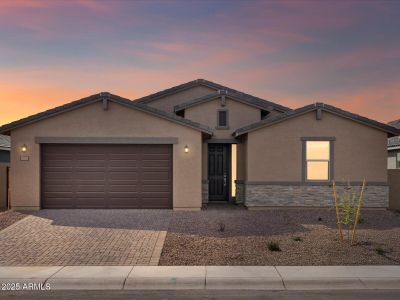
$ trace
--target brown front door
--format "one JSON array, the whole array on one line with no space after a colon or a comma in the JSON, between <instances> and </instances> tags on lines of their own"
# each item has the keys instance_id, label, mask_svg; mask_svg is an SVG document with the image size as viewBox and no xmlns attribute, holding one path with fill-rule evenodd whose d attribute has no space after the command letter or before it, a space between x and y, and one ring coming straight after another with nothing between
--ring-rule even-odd
<instances>
[{"instance_id":1,"label":"brown front door","mask_svg":"<svg viewBox=\"0 0 400 300\"><path fill-rule=\"evenodd\" d=\"M172 208L172 145L111 145L55 144L44 144L41 149L42 157L42 208Z\"/></svg>"},{"instance_id":2,"label":"brown front door","mask_svg":"<svg viewBox=\"0 0 400 300\"><path fill-rule=\"evenodd\" d=\"M229 182L228 165L228 144L208 144L208 169L209 191L209 201L229 201L228 187L229 188L228 180Z\"/></svg>"}]
</instances>

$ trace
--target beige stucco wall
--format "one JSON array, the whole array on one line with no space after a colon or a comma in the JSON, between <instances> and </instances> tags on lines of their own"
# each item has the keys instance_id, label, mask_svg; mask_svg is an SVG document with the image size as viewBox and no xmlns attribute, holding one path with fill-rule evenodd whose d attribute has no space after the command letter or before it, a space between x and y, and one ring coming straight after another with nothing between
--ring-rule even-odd
<instances>
[{"instance_id":1,"label":"beige stucco wall","mask_svg":"<svg viewBox=\"0 0 400 300\"><path fill-rule=\"evenodd\" d=\"M185 111L185 118L209 126L214 130L214 134L213 138L220 139L232 139L232 133L237 129L246 125L260 121L261 117L260 109L254 108L254 107L226 98L226 106L221 106L221 102L219 98L202 104L187 108ZM217 125L217 109L228 109L228 129L216 129Z\"/></svg>"},{"instance_id":2,"label":"beige stucco wall","mask_svg":"<svg viewBox=\"0 0 400 300\"><path fill-rule=\"evenodd\" d=\"M244 136L241 140L241 141L237 146L237 180L239 180L243 181L247 179L247 173L246 175L247 167L247 163L246 159L247 155L247 136Z\"/></svg>"},{"instance_id":3,"label":"beige stucco wall","mask_svg":"<svg viewBox=\"0 0 400 300\"><path fill-rule=\"evenodd\" d=\"M184 103L191 100L216 92L216 90L210 88L205 86L197 86L166 96L158 99L147 103L147 105L172 113L174 112L174 106L180 104Z\"/></svg>"},{"instance_id":4,"label":"beige stucco wall","mask_svg":"<svg viewBox=\"0 0 400 300\"><path fill-rule=\"evenodd\" d=\"M400 169L391 169L393 170L388 170L388 174L389 192L389 208L395 210L400 210Z\"/></svg>"},{"instance_id":5,"label":"beige stucco wall","mask_svg":"<svg viewBox=\"0 0 400 300\"><path fill-rule=\"evenodd\" d=\"M173 145L173 203L174 209L197 209L201 207L201 173L202 139L201 132L149 114L110 102L108 111L104 111L101 103L96 103L37 122L15 130L11 132L13 143L11 154L11 164L10 179L11 201L14 208L39 208L40 204L40 146L33 141L36 136L45 137L177 137L179 142ZM19 149L25 143L28 147L29 161L21 161ZM189 146L190 152L185 154L183 150L185 145Z\"/></svg>"},{"instance_id":6,"label":"beige stucco wall","mask_svg":"<svg viewBox=\"0 0 400 300\"><path fill-rule=\"evenodd\" d=\"M387 182L387 133L323 111L322 120L316 120L315 111L277 124L259 129L248 134L247 157L247 181L291 181L298 182L302 180L302 146L301 137L319 137L323 136L336 137L334 144L334 176L337 181L360 181L364 178L370 182Z\"/></svg>"},{"instance_id":7,"label":"beige stucco wall","mask_svg":"<svg viewBox=\"0 0 400 300\"><path fill-rule=\"evenodd\" d=\"M4 208L8 205L6 205L7 201L7 165L5 164L0 163L0 208Z\"/></svg>"}]
</instances>

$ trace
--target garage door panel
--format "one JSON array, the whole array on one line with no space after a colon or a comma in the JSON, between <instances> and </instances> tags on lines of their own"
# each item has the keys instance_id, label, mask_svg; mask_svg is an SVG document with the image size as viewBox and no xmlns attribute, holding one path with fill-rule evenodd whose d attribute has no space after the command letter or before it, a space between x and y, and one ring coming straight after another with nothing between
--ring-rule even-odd
<instances>
[{"instance_id":1,"label":"garage door panel","mask_svg":"<svg viewBox=\"0 0 400 300\"><path fill-rule=\"evenodd\" d=\"M86 192L84 193L93 192L100 192L104 193L105 191L105 185L103 184L99 184L95 185L92 184L88 185L78 185L76 189L76 192Z\"/></svg>"},{"instance_id":2,"label":"garage door panel","mask_svg":"<svg viewBox=\"0 0 400 300\"><path fill-rule=\"evenodd\" d=\"M47 208L73 208L73 202L72 202L70 197L66 198L58 197L55 197L51 198L44 198L42 205Z\"/></svg>"},{"instance_id":3,"label":"garage door panel","mask_svg":"<svg viewBox=\"0 0 400 300\"><path fill-rule=\"evenodd\" d=\"M46 208L172 208L172 145L55 145L51 145L42 145L42 206Z\"/></svg>"},{"instance_id":4,"label":"garage door panel","mask_svg":"<svg viewBox=\"0 0 400 300\"><path fill-rule=\"evenodd\" d=\"M49 167L47 168L55 167L53 168L60 167L70 167L72 163L72 160L60 160L56 159L58 160L45 160L42 165L44 167Z\"/></svg>"},{"instance_id":5,"label":"garage door panel","mask_svg":"<svg viewBox=\"0 0 400 300\"><path fill-rule=\"evenodd\" d=\"M106 161L104 160L76 160L75 164L77 165L81 168L92 168L90 167L98 168L102 168L106 167Z\"/></svg>"},{"instance_id":6,"label":"garage door panel","mask_svg":"<svg viewBox=\"0 0 400 300\"><path fill-rule=\"evenodd\" d=\"M94 171L85 170L84 172L79 169L78 169L79 171L75 173L75 177L77 181L82 180L105 180L105 176L106 174L104 172L96 170Z\"/></svg>"},{"instance_id":7,"label":"garage door panel","mask_svg":"<svg viewBox=\"0 0 400 300\"><path fill-rule=\"evenodd\" d=\"M158 159L156 160L143 160L143 165L142 163L143 168L163 168L168 169L170 166L170 162L167 160L162 160Z\"/></svg>"},{"instance_id":8,"label":"garage door panel","mask_svg":"<svg viewBox=\"0 0 400 300\"><path fill-rule=\"evenodd\" d=\"M165 192L169 193L170 191L170 187L168 183L165 184L143 185L143 187L142 191L145 192Z\"/></svg>"},{"instance_id":9,"label":"garage door panel","mask_svg":"<svg viewBox=\"0 0 400 300\"><path fill-rule=\"evenodd\" d=\"M148 171L142 173L142 178L144 181L149 180L149 181L160 180L169 180L170 178L170 174L168 171L162 172Z\"/></svg>"},{"instance_id":10,"label":"garage door panel","mask_svg":"<svg viewBox=\"0 0 400 300\"><path fill-rule=\"evenodd\" d=\"M72 161L74 156L72 154L68 154L50 153L44 153L42 157L48 162L50 163L54 161L60 160L61 161Z\"/></svg>"},{"instance_id":11,"label":"garage door panel","mask_svg":"<svg viewBox=\"0 0 400 300\"><path fill-rule=\"evenodd\" d=\"M63 180L72 179L73 177L73 173L71 172L66 172L54 171L44 172L43 177L45 179L58 179ZM46 171L45 169L44 171Z\"/></svg>"},{"instance_id":12,"label":"garage door panel","mask_svg":"<svg viewBox=\"0 0 400 300\"><path fill-rule=\"evenodd\" d=\"M120 181L129 180L138 180L139 176L138 175L138 171L140 170L134 171L122 171L118 172L114 170L110 172L108 178L113 181L116 180L114 181L122 180Z\"/></svg>"},{"instance_id":13,"label":"garage door panel","mask_svg":"<svg viewBox=\"0 0 400 300\"><path fill-rule=\"evenodd\" d=\"M55 191L57 192L52 191L50 192L43 192L44 197L47 198L72 198L74 196L73 192L67 191Z\"/></svg>"},{"instance_id":14,"label":"garage door panel","mask_svg":"<svg viewBox=\"0 0 400 300\"><path fill-rule=\"evenodd\" d=\"M71 184L46 184L44 188L44 192L70 192L75 187Z\"/></svg>"},{"instance_id":15,"label":"garage door panel","mask_svg":"<svg viewBox=\"0 0 400 300\"><path fill-rule=\"evenodd\" d=\"M131 185L109 185L108 189L110 193L115 192L137 192L138 190L138 186L137 184L133 184Z\"/></svg>"},{"instance_id":16,"label":"garage door panel","mask_svg":"<svg viewBox=\"0 0 400 300\"><path fill-rule=\"evenodd\" d=\"M99 160L104 161L106 158L106 154L104 153L91 154L89 153L76 153L76 154L72 156L77 160Z\"/></svg>"},{"instance_id":17,"label":"garage door panel","mask_svg":"<svg viewBox=\"0 0 400 300\"><path fill-rule=\"evenodd\" d=\"M109 160L108 165L108 166L112 168L113 167L117 167L132 168L130 167L138 168L139 166L139 161L135 160Z\"/></svg>"},{"instance_id":18,"label":"garage door panel","mask_svg":"<svg viewBox=\"0 0 400 300\"><path fill-rule=\"evenodd\" d=\"M109 159L112 160L133 160L135 161L140 159L140 155L139 154L127 153L110 153L109 155Z\"/></svg>"}]
</instances>

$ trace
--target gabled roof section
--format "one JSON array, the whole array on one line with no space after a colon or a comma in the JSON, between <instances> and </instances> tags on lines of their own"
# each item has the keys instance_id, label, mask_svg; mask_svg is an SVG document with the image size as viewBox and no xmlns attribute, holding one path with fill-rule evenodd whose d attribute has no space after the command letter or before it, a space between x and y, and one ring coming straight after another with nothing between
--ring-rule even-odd
<instances>
[{"instance_id":1,"label":"gabled roof section","mask_svg":"<svg viewBox=\"0 0 400 300\"><path fill-rule=\"evenodd\" d=\"M0 133L0 150L10 151L11 144L10 141L10 137L5 135L1 135Z\"/></svg>"},{"instance_id":2,"label":"gabled roof section","mask_svg":"<svg viewBox=\"0 0 400 300\"><path fill-rule=\"evenodd\" d=\"M393 121L388 123L388 125L395 127L399 129L400 129L400 119Z\"/></svg>"},{"instance_id":3,"label":"gabled roof section","mask_svg":"<svg viewBox=\"0 0 400 300\"><path fill-rule=\"evenodd\" d=\"M226 90L218 90L217 92L197 98L175 106L174 109L175 112L182 110L210 101L214 100L223 96L254 107L267 111L271 111L275 108L264 100L260 101L260 100L247 97L243 96L243 94L230 92Z\"/></svg>"},{"instance_id":4,"label":"gabled roof section","mask_svg":"<svg viewBox=\"0 0 400 300\"><path fill-rule=\"evenodd\" d=\"M266 107L270 106L274 109L281 112L285 112L291 110L290 108L250 95L230 88L204 79L197 79L165 90L134 100L138 102L142 104L147 104L151 102L159 99L166 96L177 93L196 86L205 86L215 90L216 91L225 91L230 94L235 94L239 96L243 99L247 99L248 102L263 103L262 105Z\"/></svg>"},{"instance_id":5,"label":"gabled roof section","mask_svg":"<svg viewBox=\"0 0 400 300\"><path fill-rule=\"evenodd\" d=\"M354 121L386 132L393 135L399 135L400 131L396 128L389 125L378 122L370 119L338 108L327 104L321 103L317 103L309 105L290 111L289 111L280 115L265 119L238 129L233 133L233 136L237 137L249 132L281 122L319 109Z\"/></svg>"},{"instance_id":6,"label":"gabled roof section","mask_svg":"<svg viewBox=\"0 0 400 300\"><path fill-rule=\"evenodd\" d=\"M114 95L107 92L103 92L84 98L66 104L40 113L27 117L0 127L0 133L8 133L12 130L47 118L52 117L65 112L77 109L77 108L101 101L110 101L135 109L139 110L144 112L194 129L210 135L213 135L213 130L207 126L191 121L175 115L138 103L132 102L131 100Z\"/></svg>"}]
</instances>

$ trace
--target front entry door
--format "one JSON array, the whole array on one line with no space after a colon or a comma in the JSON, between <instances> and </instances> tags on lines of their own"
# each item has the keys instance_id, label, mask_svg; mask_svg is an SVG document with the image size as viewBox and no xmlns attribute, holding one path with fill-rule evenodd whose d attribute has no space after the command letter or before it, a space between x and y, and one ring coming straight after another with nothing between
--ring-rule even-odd
<instances>
[{"instance_id":1,"label":"front entry door","mask_svg":"<svg viewBox=\"0 0 400 300\"><path fill-rule=\"evenodd\" d=\"M229 197L228 196L228 182L229 178L228 169L228 153L227 149L228 144L208 144L208 168L209 190L209 201L227 201Z\"/></svg>"}]
</instances>

